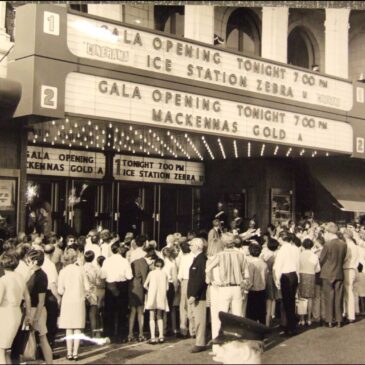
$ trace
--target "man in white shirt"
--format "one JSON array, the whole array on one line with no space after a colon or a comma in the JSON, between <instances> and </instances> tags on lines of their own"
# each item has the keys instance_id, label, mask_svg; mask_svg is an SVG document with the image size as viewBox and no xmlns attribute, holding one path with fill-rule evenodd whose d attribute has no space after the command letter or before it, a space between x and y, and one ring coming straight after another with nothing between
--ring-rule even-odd
<instances>
[{"instance_id":1,"label":"man in white shirt","mask_svg":"<svg viewBox=\"0 0 365 365\"><path fill-rule=\"evenodd\" d=\"M358 247L355 243L353 239L353 233L351 229L346 229L343 233L347 246L347 250L345 260L343 265L344 273L344 307L347 318L350 323L353 323L355 320L355 308L356 310L355 302L354 283L358 266L360 262L360 255Z\"/></svg>"},{"instance_id":2,"label":"man in white shirt","mask_svg":"<svg viewBox=\"0 0 365 365\"><path fill-rule=\"evenodd\" d=\"M97 258L102 255L101 251L101 247L99 244L99 237L98 233L96 229L94 229L89 232L86 245L85 244L84 252L90 251L94 252L95 257L93 263L95 265L97 265Z\"/></svg>"},{"instance_id":3,"label":"man in white shirt","mask_svg":"<svg viewBox=\"0 0 365 365\"><path fill-rule=\"evenodd\" d=\"M54 252L55 248L53 244L47 244L44 248L45 257L44 262L42 266L42 270L46 273L48 281L48 285L45 300L45 305L47 312L47 337L49 343L52 349L54 344L54 339L57 333L57 328L58 310L61 299L58 293L57 287L58 279L58 275L57 271L56 266L51 259Z\"/></svg>"},{"instance_id":4,"label":"man in white shirt","mask_svg":"<svg viewBox=\"0 0 365 365\"><path fill-rule=\"evenodd\" d=\"M144 247L146 240L145 236L144 236L140 235L142 236L137 236L135 240L136 248L132 250L130 250L130 254L127 257L130 263L141 258L143 258L146 256L146 252L144 249Z\"/></svg>"},{"instance_id":5,"label":"man in white shirt","mask_svg":"<svg viewBox=\"0 0 365 365\"><path fill-rule=\"evenodd\" d=\"M101 277L106 280L105 305L105 335L111 338L118 342L122 341L127 337L128 331L128 321L127 317L128 313L128 281L132 279L133 275L132 274L131 266L127 259L123 258L120 253L120 242L116 242L112 244L111 249L112 255L105 260L101 271Z\"/></svg>"},{"instance_id":6,"label":"man in white shirt","mask_svg":"<svg viewBox=\"0 0 365 365\"><path fill-rule=\"evenodd\" d=\"M279 242L282 246L278 251L273 268L275 284L280 291L281 288L283 305L287 321L286 326L286 333L289 335L295 335L298 321L295 313L296 303L295 298L299 280L300 258L299 254L300 254L299 248L294 245L292 234L286 231L282 231L279 235Z\"/></svg>"},{"instance_id":7,"label":"man in white shirt","mask_svg":"<svg viewBox=\"0 0 365 365\"><path fill-rule=\"evenodd\" d=\"M180 283L181 289L180 303L179 307L180 311L180 331L182 338L187 337L188 330L187 327L187 323L189 323L189 333L192 338L195 334L193 311L192 313L193 308L188 302L187 289L188 287L189 271L194 259L194 255L190 251L190 247L188 242L185 237L185 242L181 242L180 246L182 254L178 270L178 279Z\"/></svg>"}]
</instances>

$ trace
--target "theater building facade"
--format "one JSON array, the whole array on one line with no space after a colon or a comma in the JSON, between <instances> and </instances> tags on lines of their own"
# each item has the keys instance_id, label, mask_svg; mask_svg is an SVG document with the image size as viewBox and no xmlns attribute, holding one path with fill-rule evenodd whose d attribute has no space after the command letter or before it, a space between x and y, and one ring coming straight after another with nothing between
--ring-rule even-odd
<instances>
[{"instance_id":1,"label":"theater building facade","mask_svg":"<svg viewBox=\"0 0 365 365\"><path fill-rule=\"evenodd\" d=\"M349 49L348 21L359 22L364 13L341 9L314 9L311 17L308 9L268 8L236 8L195 5L175 6L88 4L79 8L49 4L29 4L16 7L14 46L7 55L6 77L0 78L0 99L2 114L0 125L0 214L14 230L26 230L33 219L45 218L47 231L85 233L98 225L124 234L131 204L138 198L144 212L142 232L162 243L168 233L209 228L218 200L223 202L229 216L236 207L244 219L256 218L260 226L301 217L311 210L318 219L349 220L365 212L365 194L362 188L365 178L364 85L361 81L361 63ZM313 20L317 28L322 16L325 27L322 37L302 31ZM361 32L354 36L354 44L363 45L356 39L363 36ZM346 57L337 49L346 44ZM280 30L289 36L283 41Z\"/></svg>"}]
</instances>

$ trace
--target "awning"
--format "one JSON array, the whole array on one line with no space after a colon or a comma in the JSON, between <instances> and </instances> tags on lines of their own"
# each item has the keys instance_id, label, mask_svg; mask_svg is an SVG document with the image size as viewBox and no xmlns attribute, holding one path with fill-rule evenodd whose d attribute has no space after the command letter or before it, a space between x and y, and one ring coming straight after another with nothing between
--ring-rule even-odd
<instances>
[{"instance_id":1,"label":"awning","mask_svg":"<svg viewBox=\"0 0 365 365\"><path fill-rule=\"evenodd\" d=\"M19 102L21 95L21 83L8 79L0 78L0 122L11 119L12 116Z\"/></svg>"},{"instance_id":2,"label":"awning","mask_svg":"<svg viewBox=\"0 0 365 365\"><path fill-rule=\"evenodd\" d=\"M343 211L356 212L365 212L365 161L358 160L347 158L332 158L325 160L314 160L308 163L309 169L313 177L317 179L320 183L334 198L339 204L333 204Z\"/></svg>"}]
</instances>

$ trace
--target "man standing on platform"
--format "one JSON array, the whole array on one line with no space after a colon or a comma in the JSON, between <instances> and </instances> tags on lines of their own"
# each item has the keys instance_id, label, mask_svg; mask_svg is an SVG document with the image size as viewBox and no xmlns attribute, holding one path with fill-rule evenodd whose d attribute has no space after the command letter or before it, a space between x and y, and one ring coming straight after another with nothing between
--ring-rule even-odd
<instances>
[{"instance_id":1,"label":"man standing on platform","mask_svg":"<svg viewBox=\"0 0 365 365\"><path fill-rule=\"evenodd\" d=\"M214 215L213 219L217 219L220 221L221 225L221 229L223 229L223 230L227 228L228 221L227 216L224 210L223 204L222 202L218 202L217 207L217 213Z\"/></svg>"},{"instance_id":2,"label":"man standing on platform","mask_svg":"<svg viewBox=\"0 0 365 365\"><path fill-rule=\"evenodd\" d=\"M189 271L189 276L187 293L189 300L189 305L191 305L194 319L196 336L196 341L195 345L191 351L193 353L197 353L206 350L206 292L207 288L205 271L207 258L203 251L204 243L202 239L198 238L194 238L190 243L190 248L191 252L194 256L194 259Z\"/></svg>"},{"instance_id":3,"label":"man standing on platform","mask_svg":"<svg viewBox=\"0 0 365 365\"><path fill-rule=\"evenodd\" d=\"M212 229L209 231L208 236L208 242L210 242L214 240L215 239L220 238L222 234L221 223L219 219L214 219L212 223L213 225Z\"/></svg>"},{"instance_id":4,"label":"man standing on platform","mask_svg":"<svg viewBox=\"0 0 365 365\"><path fill-rule=\"evenodd\" d=\"M325 317L329 328L333 327L334 313L337 324L337 327L341 327L342 323L343 305L343 288L344 272L343 268L347 250L347 246L345 242L339 239L337 235L338 227L335 223L331 222L326 225L326 231L324 235L325 243L320 256L321 274L322 284L325 306Z\"/></svg>"}]
</instances>

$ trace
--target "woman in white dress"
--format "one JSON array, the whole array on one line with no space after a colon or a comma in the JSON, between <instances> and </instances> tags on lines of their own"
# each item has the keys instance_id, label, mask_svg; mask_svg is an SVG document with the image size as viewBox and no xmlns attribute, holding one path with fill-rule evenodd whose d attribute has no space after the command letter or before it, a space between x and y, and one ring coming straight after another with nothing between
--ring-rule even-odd
<instances>
[{"instance_id":1,"label":"woman in white dress","mask_svg":"<svg viewBox=\"0 0 365 365\"><path fill-rule=\"evenodd\" d=\"M58 292L62 297L59 324L59 329L66 329L67 345L67 360L78 360L78 352L80 341L80 336L85 326L85 319L86 315L85 306L85 301L86 295L89 290L88 282L83 268L77 264L78 254L74 249L66 249L63 259L66 266L60 271L58 283Z\"/></svg>"},{"instance_id":2,"label":"woman in white dress","mask_svg":"<svg viewBox=\"0 0 365 365\"><path fill-rule=\"evenodd\" d=\"M161 258L157 258L154 263L155 269L149 272L143 287L148 291L146 298L145 310L149 310L150 318L150 327L151 337L150 344L162 343L164 342L163 325L163 316L164 312L169 311L167 296L167 292L169 287L168 278L166 272L162 270L164 266L164 262ZM157 324L159 332L159 340L157 341L155 334L156 325L155 316L155 310L157 313Z\"/></svg>"},{"instance_id":3,"label":"woman in white dress","mask_svg":"<svg viewBox=\"0 0 365 365\"><path fill-rule=\"evenodd\" d=\"M0 336L0 364L6 364L5 350L11 348L11 347L20 325L22 316L20 304L23 298L26 304L26 311L25 324L31 324L30 317L31 306L29 293L22 275L14 271L19 262L15 255L10 253L4 253L0 258L0 267L4 270L4 274L0 279L0 321L1 325Z\"/></svg>"}]
</instances>

